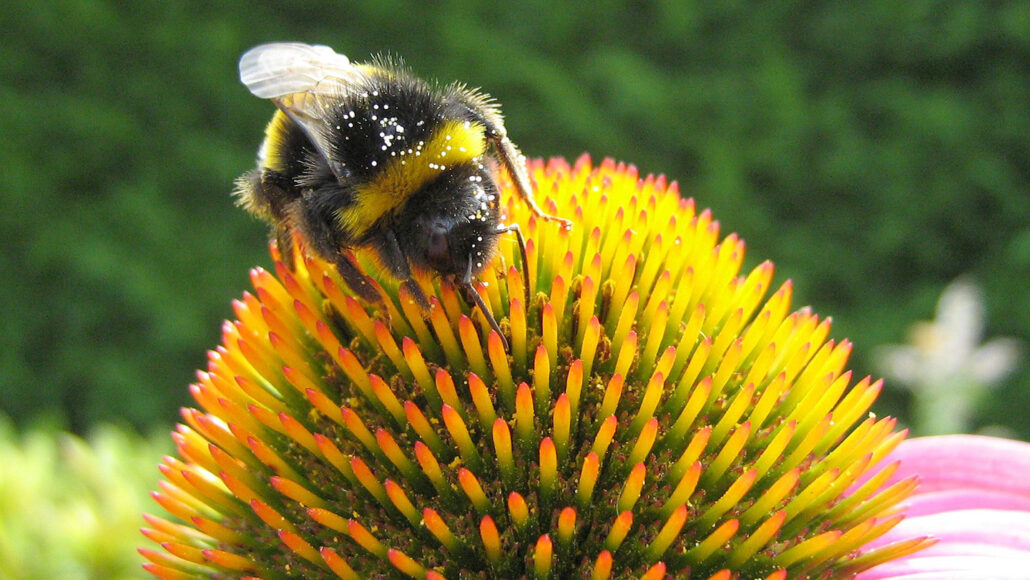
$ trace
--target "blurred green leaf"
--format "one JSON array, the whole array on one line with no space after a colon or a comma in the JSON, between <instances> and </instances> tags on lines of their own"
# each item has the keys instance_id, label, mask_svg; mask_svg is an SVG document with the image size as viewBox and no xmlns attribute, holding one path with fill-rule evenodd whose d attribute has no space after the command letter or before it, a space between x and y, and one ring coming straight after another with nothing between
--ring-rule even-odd
<instances>
[{"instance_id":1,"label":"blurred green leaf","mask_svg":"<svg viewBox=\"0 0 1030 580\"><path fill-rule=\"evenodd\" d=\"M0 577L12 580L29 580L49 578L68 580L143 578L142 559L135 549L141 542L142 513L161 509L148 497L159 476L156 465L160 456L170 451L170 441L166 434L146 440L124 430L108 425L94 427L87 440L62 432L51 425L38 425L17 436L8 420L0 419L0 503Z\"/></svg>"}]
</instances>

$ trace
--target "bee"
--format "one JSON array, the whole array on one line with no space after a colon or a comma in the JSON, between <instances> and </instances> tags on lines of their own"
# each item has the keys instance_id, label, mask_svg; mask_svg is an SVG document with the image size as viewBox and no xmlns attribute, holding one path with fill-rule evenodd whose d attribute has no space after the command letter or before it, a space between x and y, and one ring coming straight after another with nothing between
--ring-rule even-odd
<instances>
[{"instance_id":1,"label":"bee","mask_svg":"<svg viewBox=\"0 0 1030 580\"><path fill-rule=\"evenodd\" d=\"M240 80L256 96L268 99L278 108L266 128L256 167L237 179L235 194L240 205L271 224L281 253L288 261L292 259L293 232L300 231L312 252L333 264L349 288L371 304L383 300L378 291L356 263L352 249L369 249L383 269L400 281L424 313L429 311L429 301L413 277L415 273L435 274L454 283L470 308L477 306L507 346L496 321L471 282L492 258L500 235L514 231L519 241L525 268L525 244L517 225L500 222L498 187L489 163L499 161L510 176L521 199L537 217L571 226L569 221L543 213L534 200L524 159L507 135L499 106L486 94L457 83L443 86L421 80L390 59L374 59L368 63L354 63L329 47L294 43L269 43L252 48L240 57Z\"/></svg>"}]
</instances>

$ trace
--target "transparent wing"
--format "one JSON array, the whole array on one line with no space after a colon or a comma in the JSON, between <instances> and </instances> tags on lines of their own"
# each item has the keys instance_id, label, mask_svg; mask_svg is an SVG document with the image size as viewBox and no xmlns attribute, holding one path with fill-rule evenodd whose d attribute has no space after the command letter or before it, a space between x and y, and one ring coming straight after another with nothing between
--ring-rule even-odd
<instances>
[{"instance_id":1,"label":"transparent wing","mask_svg":"<svg viewBox=\"0 0 1030 580\"><path fill-rule=\"evenodd\" d=\"M357 84L361 77L359 69L352 64L346 56L338 53L328 46L299 43L270 43L256 46L242 55L239 64L241 82L255 95L262 98L273 99L298 93L338 93L349 85Z\"/></svg>"}]
</instances>

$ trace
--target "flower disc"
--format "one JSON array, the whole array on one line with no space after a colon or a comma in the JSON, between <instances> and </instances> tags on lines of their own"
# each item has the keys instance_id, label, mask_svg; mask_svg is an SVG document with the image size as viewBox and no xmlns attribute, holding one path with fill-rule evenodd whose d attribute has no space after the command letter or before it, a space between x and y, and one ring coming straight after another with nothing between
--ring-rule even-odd
<instances>
[{"instance_id":1,"label":"flower disc","mask_svg":"<svg viewBox=\"0 0 1030 580\"><path fill-rule=\"evenodd\" d=\"M854 383L845 366L852 344L828 340L830 324L807 309L791 312L791 282L773 288L771 262L741 274L745 245L735 234L720 239L718 223L661 177L640 178L635 168L607 160L596 166L585 156L571 166L560 159L529 166L546 212L573 220L572 230L533 218L502 176L502 203L508 223L518 223L526 237L526 264L513 235L479 277L478 290L506 335L509 351L479 310L469 308L451 284L430 279L420 281L433 306L425 317L408 294L359 252L359 262L381 286L383 304L367 305L354 297L331 266L298 249L293 272L276 260L276 275L258 268L251 273L255 291L235 303L237 320L225 323L223 340L191 389L200 409L187 409L175 436L179 456L164 459L158 501L177 521L149 516L146 534L164 550L143 549L149 571L160 577L363 578L843 578L924 545L919 538L864 552L859 549L899 522L894 505L912 491L913 479L882 488L893 468L872 469L905 435L893 431L895 421L866 416L882 385L867 378Z\"/></svg>"}]
</instances>

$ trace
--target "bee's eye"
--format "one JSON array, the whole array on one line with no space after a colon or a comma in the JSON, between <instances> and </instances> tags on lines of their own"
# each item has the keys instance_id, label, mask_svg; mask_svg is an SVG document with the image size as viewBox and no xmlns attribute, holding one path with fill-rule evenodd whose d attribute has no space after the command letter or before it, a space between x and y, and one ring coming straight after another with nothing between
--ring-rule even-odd
<instances>
[{"instance_id":1,"label":"bee's eye","mask_svg":"<svg viewBox=\"0 0 1030 580\"><path fill-rule=\"evenodd\" d=\"M427 257L433 262L440 264L448 263L450 260L450 249L447 232L444 230L434 228L429 237L429 242L427 248Z\"/></svg>"}]
</instances>

